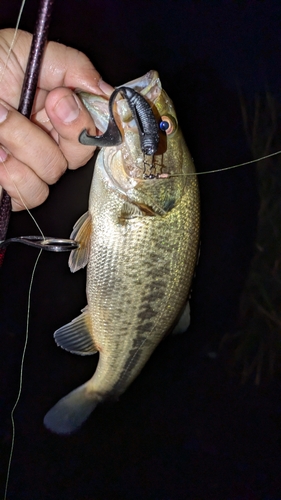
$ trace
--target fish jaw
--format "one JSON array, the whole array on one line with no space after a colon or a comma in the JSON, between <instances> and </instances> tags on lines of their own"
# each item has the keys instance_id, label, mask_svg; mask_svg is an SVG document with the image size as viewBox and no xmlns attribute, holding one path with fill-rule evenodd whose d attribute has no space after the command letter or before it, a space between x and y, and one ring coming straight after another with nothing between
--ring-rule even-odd
<instances>
[{"instance_id":1,"label":"fish jaw","mask_svg":"<svg viewBox=\"0 0 281 500\"><path fill-rule=\"evenodd\" d=\"M108 99L104 97L84 92L78 92L77 94L91 115L93 119L98 130L103 133L106 131L108 124L109 118L109 114Z\"/></svg>"}]
</instances>

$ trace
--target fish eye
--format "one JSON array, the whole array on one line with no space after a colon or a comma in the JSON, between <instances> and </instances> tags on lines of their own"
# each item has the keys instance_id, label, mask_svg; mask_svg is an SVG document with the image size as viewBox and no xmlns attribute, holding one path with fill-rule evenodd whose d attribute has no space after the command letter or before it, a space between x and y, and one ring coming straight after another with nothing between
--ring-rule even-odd
<instances>
[{"instance_id":1,"label":"fish eye","mask_svg":"<svg viewBox=\"0 0 281 500\"><path fill-rule=\"evenodd\" d=\"M161 120L159 124L159 128L168 135L169 135L176 130L176 125L175 121L171 116L165 115L161 117Z\"/></svg>"}]
</instances>

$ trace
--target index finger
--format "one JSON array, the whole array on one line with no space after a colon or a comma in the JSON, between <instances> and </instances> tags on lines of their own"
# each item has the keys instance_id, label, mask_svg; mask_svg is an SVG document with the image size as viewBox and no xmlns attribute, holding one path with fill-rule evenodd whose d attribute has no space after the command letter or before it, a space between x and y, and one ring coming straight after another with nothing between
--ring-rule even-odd
<instances>
[{"instance_id":1,"label":"index finger","mask_svg":"<svg viewBox=\"0 0 281 500\"><path fill-rule=\"evenodd\" d=\"M39 87L49 91L57 87L63 86L74 89L84 90L88 92L103 95L107 94L107 84L102 79L99 73L94 67L86 55L76 49L60 44L53 42L48 42L43 59L38 83ZM112 88L108 86L108 93L112 91Z\"/></svg>"},{"instance_id":2,"label":"index finger","mask_svg":"<svg viewBox=\"0 0 281 500\"><path fill-rule=\"evenodd\" d=\"M103 81L100 75L86 55L77 50L55 42L48 42L44 54L39 75L38 86L48 92L54 88L64 86L72 89L76 88L100 95L110 95L112 88ZM1 49L3 53L3 60L2 64L5 70L0 80L1 86L1 91L6 95L6 101L15 107L18 106L19 95L26 67L32 39L32 34L19 30L17 36L12 52L8 58L8 50L11 46L14 35L14 29L1 30ZM9 77L6 83L6 73L8 73ZM6 62L4 65L5 57L6 52Z\"/></svg>"}]
</instances>

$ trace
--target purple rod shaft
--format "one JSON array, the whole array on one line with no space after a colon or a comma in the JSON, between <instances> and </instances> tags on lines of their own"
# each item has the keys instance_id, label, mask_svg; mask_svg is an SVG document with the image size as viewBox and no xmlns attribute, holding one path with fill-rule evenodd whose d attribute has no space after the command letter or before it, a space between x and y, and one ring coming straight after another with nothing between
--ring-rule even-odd
<instances>
[{"instance_id":1,"label":"purple rod shaft","mask_svg":"<svg viewBox=\"0 0 281 500\"><path fill-rule=\"evenodd\" d=\"M40 3L34 32L27 66L23 84L21 97L18 111L25 116L29 118L31 114L34 99L39 75L40 68L49 28L54 0L41 0Z\"/></svg>"},{"instance_id":2,"label":"purple rod shaft","mask_svg":"<svg viewBox=\"0 0 281 500\"><path fill-rule=\"evenodd\" d=\"M27 65L18 111L27 118L30 118L38 80L40 68L49 28L54 0L40 0L36 23ZM0 208L0 241L5 239L8 227L10 217L11 205L11 199L7 192L3 189L3 193ZM4 249L0 251L0 268L2 264L4 253Z\"/></svg>"}]
</instances>

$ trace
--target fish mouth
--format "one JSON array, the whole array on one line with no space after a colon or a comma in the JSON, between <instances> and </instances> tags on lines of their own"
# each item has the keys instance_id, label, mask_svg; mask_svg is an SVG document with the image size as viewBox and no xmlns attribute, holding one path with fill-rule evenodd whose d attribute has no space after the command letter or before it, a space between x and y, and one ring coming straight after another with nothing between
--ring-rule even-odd
<instances>
[{"instance_id":1,"label":"fish mouth","mask_svg":"<svg viewBox=\"0 0 281 500\"><path fill-rule=\"evenodd\" d=\"M85 144L94 145L103 148L104 167L111 178L113 171L116 181L121 176L125 185L132 185L134 181L138 182L155 177L155 165L163 162L163 157L157 159L157 155L163 155L166 149L162 147L166 140L166 135L160 128L161 119L158 109L163 96L166 102L165 93L162 88L159 76L157 71L151 70L141 77L128 82L114 90L109 100L81 93L81 98L94 119L103 135L89 136L86 130L81 133L79 141Z\"/></svg>"},{"instance_id":2,"label":"fish mouth","mask_svg":"<svg viewBox=\"0 0 281 500\"><path fill-rule=\"evenodd\" d=\"M137 92L141 94L154 103L154 102L161 92L162 87L158 72L154 70L151 70L144 75L125 84L125 86L131 88Z\"/></svg>"},{"instance_id":3,"label":"fish mouth","mask_svg":"<svg viewBox=\"0 0 281 500\"><path fill-rule=\"evenodd\" d=\"M113 111L116 124L121 134L122 138L120 143L107 149L113 149L104 156L111 160L105 164L106 170L112 172L117 169L118 163L118 178L122 167L122 175L123 179L128 178L143 181L147 165L151 165L158 146L158 142L152 153L146 153L141 142L142 140L140 129L128 100L121 91L122 87L132 89L143 97L149 106L149 110L153 116L155 123L157 137L159 133L158 123L159 119L155 103L162 91L162 88L158 73L153 69L143 76L127 83L121 87L119 92L114 102L114 107ZM131 179L127 182L131 185ZM117 87L115 92L119 90ZM122 162L119 161L122 157ZM113 167L116 163L116 168Z\"/></svg>"},{"instance_id":4,"label":"fish mouth","mask_svg":"<svg viewBox=\"0 0 281 500\"><path fill-rule=\"evenodd\" d=\"M149 103L152 108L154 107L156 99L158 98L162 91L162 87L160 79L157 71L151 70L143 76L133 80L121 86L123 87L127 87L132 89L136 92L142 95ZM137 126L133 116L129 105L126 99L123 98L121 94L119 94L119 98L116 99L117 111L118 117L119 115L120 125L126 130L128 127L132 130L137 131Z\"/></svg>"},{"instance_id":5,"label":"fish mouth","mask_svg":"<svg viewBox=\"0 0 281 500\"><path fill-rule=\"evenodd\" d=\"M159 127L156 119L154 102L160 94L162 89L159 77L157 71L151 70L143 76L115 89L111 95L109 102L109 118L106 130L103 135L95 136L88 135L87 131L83 130L78 139L82 144L103 147L117 146L123 143L127 132L138 132L142 153L146 155L154 155L158 148L159 140Z\"/></svg>"},{"instance_id":6,"label":"fish mouth","mask_svg":"<svg viewBox=\"0 0 281 500\"><path fill-rule=\"evenodd\" d=\"M125 84L125 87L131 88L145 98L154 112L156 111L155 106L155 102L160 95L162 91L162 87L160 79L157 71L151 70L143 76L136 79ZM117 102L117 112L121 121L121 127L122 125L124 136L128 130L133 133L137 133L138 131L137 125L126 99L122 99L121 96Z\"/></svg>"}]
</instances>

